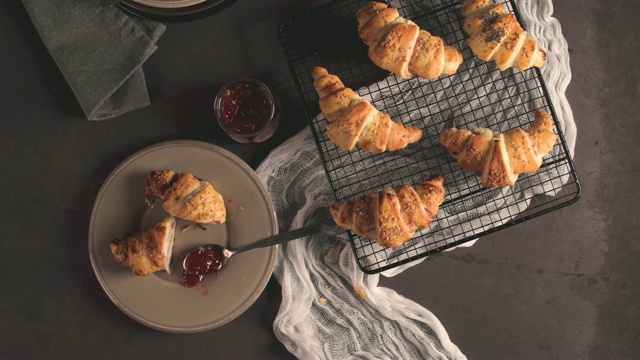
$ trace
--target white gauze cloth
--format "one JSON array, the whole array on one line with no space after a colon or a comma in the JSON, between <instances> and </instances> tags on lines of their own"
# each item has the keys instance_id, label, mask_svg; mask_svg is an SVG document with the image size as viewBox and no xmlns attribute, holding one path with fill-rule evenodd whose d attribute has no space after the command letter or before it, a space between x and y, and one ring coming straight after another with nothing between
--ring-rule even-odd
<instances>
[{"instance_id":1,"label":"white gauze cloth","mask_svg":"<svg viewBox=\"0 0 640 360\"><path fill-rule=\"evenodd\" d=\"M334 231L297 240L280 246L274 275L282 287L282 303L273 326L277 337L292 354L302 359L465 359L465 355L450 339L442 323L428 310L390 289L377 286L380 274L368 275L360 271L346 232L336 227ZM329 185L319 153L309 126L272 152L256 171L267 187L274 202L281 231L291 230L313 223L334 224L327 208L336 200ZM552 16L553 8L551 0L518 1L517 5L528 32L538 40L548 57L543 73L561 128L572 155L575 147L576 128L570 107L565 97L565 91L571 76L567 43L561 32L560 24ZM383 276L392 276L422 261L417 261L383 272ZM373 84L364 93L372 93L370 101L376 102L376 92L380 87ZM509 209L505 222L524 209ZM404 91L422 91L418 86ZM391 76L385 84L398 80ZM534 194L520 194L528 198Z\"/></svg>"}]
</instances>

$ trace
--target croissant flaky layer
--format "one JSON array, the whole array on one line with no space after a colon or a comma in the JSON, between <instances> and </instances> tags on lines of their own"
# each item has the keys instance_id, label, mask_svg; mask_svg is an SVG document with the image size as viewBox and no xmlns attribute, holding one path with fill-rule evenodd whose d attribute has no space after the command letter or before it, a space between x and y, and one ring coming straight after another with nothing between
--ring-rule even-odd
<instances>
[{"instance_id":1,"label":"croissant flaky layer","mask_svg":"<svg viewBox=\"0 0 640 360\"><path fill-rule=\"evenodd\" d=\"M364 195L354 200L348 200L344 202L335 203L329 208L335 223L341 228L351 230L358 235L375 239L378 244L384 247L395 248L410 240L418 229L428 228L436 215L445 197L444 180L443 175L434 175L414 188L408 185L402 185L397 187L380 190L375 193Z\"/></svg>"},{"instance_id":2,"label":"croissant flaky layer","mask_svg":"<svg viewBox=\"0 0 640 360\"><path fill-rule=\"evenodd\" d=\"M502 133L497 133L485 128L477 128L472 130L452 128L444 130L439 137L440 142L453 157L457 159L461 167L480 176L481 183L487 187L513 186L520 173L535 173L541 166L543 157L551 150L557 138L554 132L554 124L551 115L543 110L535 110L535 118L530 128L526 130L518 128Z\"/></svg>"},{"instance_id":3,"label":"croissant flaky layer","mask_svg":"<svg viewBox=\"0 0 640 360\"><path fill-rule=\"evenodd\" d=\"M358 23L358 33L360 37L369 47L368 54L370 58L378 67L392 72L406 79L417 76L427 79L433 79L443 75L450 75L456 72L463 59L462 54L452 46L446 45L441 38L421 29L413 22L400 16L397 9L388 7L385 3L377 2L370 2L359 9L356 15Z\"/></svg>"},{"instance_id":4,"label":"croissant flaky layer","mask_svg":"<svg viewBox=\"0 0 640 360\"><path fill-rule=\"evenodd\" d=\"M124 239L110 241L110 247L111 251L116 261L131 268L132 272L136 275L142 276L150 274L160 270L164 270L170 273L170 265L173 247L175 232L175 218L170 216L158 223L152 228L135 233Z\"/></svg>"},{"instance_id":5,"label":"croissant flaky layer","mask_svg":"<svg viewBox=\"0 0 640 360\"><path fill-rule=\"evenodd\" d=\"M147 197L161 198L162 208L170 214L179 218L199 223L210 224L216 224L226 222L226 210L223 198L221 194L217 192L209 182L199 179L192 174L187 172L177 173L171 170L158 170L150 172L147 179L146 192Z\"/></svg>"},{"instance_id":6,"label":"croissant flaky layer","mask_svg":"<svg viewBox=\"0 0 640 360\"><path fill-rule=\"evenodd\" d=\"M485 61L495 61L501 71L511 67L523 71L533 66L538 67L543 67L546 60L546 53L537 45L537 40L527 34L517 20L515 14L508 12L504 4L494 4L492 0L462 0L462 14L465 18L463 29L469 36L467 43L477 57Z\"/></svg>"},{"instance_id":7,"label":"croissant flaky layer","mask_svg":"<svg viewBox=\"0 0 640 360\"><path fill-rule=\"evenodd\" d=\"M327 135L331 141L343 150L352 150L356 148L371 152L378 152L398 150L403 148L410 144L418 141L422 136L422 132L419 128L412 126L405 126L390 119L389 115L378 110L368 101L362 98L350 88L346 87L338 76L330 74L325 68L315 66L310 73L314 79L313 85L319 96L319 105L320 109L327 119Z\"/></svg>"}]
</instances>

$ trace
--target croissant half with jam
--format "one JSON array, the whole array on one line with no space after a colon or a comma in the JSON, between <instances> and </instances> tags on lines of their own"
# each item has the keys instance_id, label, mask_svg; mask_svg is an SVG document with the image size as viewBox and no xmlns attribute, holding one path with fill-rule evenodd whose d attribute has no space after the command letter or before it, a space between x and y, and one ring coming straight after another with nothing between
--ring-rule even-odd
<instances>
[{"instance_id":1,"label":"croissant half with jam","mask_svg":"<svg viewBox=\"0 0 640 360\"><path fill-rule=\"evenodd\" d=\"M329 209L336 224L343 229L351 230L357 235L375 239L380 246L392 248L397 248L412 238L417 230L429 227L437 213L445 197L444 180L443 175L434 175L414 187L407 185L386 188L370 194L363 195L356 199L335 203Z\"/></svg>"},{"instance_id":2,"label":"croissant half with jam","mask_svg":"<svg viewBox=\"0 0 640 360\"><path fill-rule=\"evenodd\" d=\"M176 217L198 223L209 224L218 224L226 221L226 212L224 200L221 194L217 192L209 182L199 179L192 174L187 172L177 173L171 170L159 170L151 172L148 176L146 187L146 193L147 197L153 200L160 200L162 208L170 214Z\"/></svg>"},{"instance_id":3,"label":"croissant half with jam","mask_svg":"<svg viewBox=\"0 0 640 360\"><path fill-rule=\"evenodd\" d=\"M137 232L124 239L111 240L110 245L110 249L116 261L125 266L129 266L134 274L140 276L145 276L160 270L164 270L170 273L170 265L174 241L176 221L174 217L169 216L157 224L152 228Z\"/></svg>"}]
</instances>

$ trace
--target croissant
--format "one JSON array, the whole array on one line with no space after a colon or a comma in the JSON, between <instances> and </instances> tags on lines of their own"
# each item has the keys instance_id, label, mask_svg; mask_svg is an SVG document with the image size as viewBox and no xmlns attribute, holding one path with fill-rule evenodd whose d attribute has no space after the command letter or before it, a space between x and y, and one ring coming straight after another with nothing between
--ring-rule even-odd
<instances>
[{"instance_id":1,"label":"croissant","mask_svg":"<svg viewBox=\"0 0 640 360\"><path fill-rule=\"evenodd\" d=\"M371 103L361 97L351 89L346 87L336 75L329 74L325 68L316 66L312 69L313 85L319 96L319 105L328 122L327 135L332 142L342 149L349 150L356 148L371 152L382 152L386 150L392 151L401 149L412 143L417 142L422 136L422 132L419 128L412 126L406 126L392 121L388 114L378 111Z\"/></svg>"},{"instance_id":2,"label":"croissant","mask_svg":"<svg viewBox=\"0 0 640 360\"><path fill-rule=\"evenodd\" d=\"M160 270L171 272L170 265L174 240L176 219L170 216L158 223L152 228L135 233L124 239L110 241L110 248L115 260L119 263L130 267L135 275L144 276Z\"/></svg>"},{"instance_id":3,"label":"croissant","mask_svg":"<svg viewBox=\"0 0 640 360\"><path fill-rule=\"evenodd\" d=\"M456 72L463 59L462 54L452 46L446 45L441 38L421 29L413 22L400 16L397 9L389 7L385 4L380 2L370 2L359 9L356 14L358 25L358 35L369 48L368 53L369 57L378 67L392 72L403 78L408 79L417 76L427 79L434 79L442 75L450 75Z\"/></svg>"},{"instance_id":4,"label":"croissant","mask_svg":"<svg viewBox=\"0 0 640 360\"><path fill-rule=\"evenodd\" d=\"M364 195L354 200L349 200L331 205L330 212L336 224L343 229L351 230L355 233L362 236L375 239L380 246L392 248L398 247L412 238L416 230L429 227L437 213L445 195L443 175L435 175L418 184L415 188L408 185L403 185L392 188L386 188L373 193Z\"/></svg>"},{"instance_id":5,"label":"croissant","mask_svg":"<svg viewBox=\"0 0 640 360\"><path fill-rule=\"evenodd\" d=\"M527 34L518 21L515 14L508 12L504 4L495 4L490 0L462 0L462 15L466 18L462 28L469 36L466 42L477 57L485 61L495 61L501 71L513 66L522 72L533 66L542 68L546 60L546 53L537 45L537 40Z\"/></svg>"},{"instance_id":6,"label":"croissant","mask_svg":"<svg viewBox=\"0 0 640 360\"><path fill-rule=\"evenodd\" d=\"M171 170L158 170L150 172L147 179L146 190L146 195L150 198L160 200L163 209L173 216L183 219L199 223L212 224L218 224L226 221L226 211L223 196L215 190L211 184L206 181L199 179L189 172L177 173Z\"/></svg>"},{"instance_id":7,"label":"croissant","mask_svg":"<svg viewBox=\"0 0 640 360\"><path fill-rule=\"evenodd\" d=\"M536 172L542 164L542 158L551 150L558 136L553 132L554 126L551 115L543 110L536 110L534 120L530 128L526 130L518 128L502 133L495 133L485 128L477 128L473 130L459 130L454 127L441 132L439 138L440 142L453 157L457 159L461 167L480 176L481 183L487 187L496 187L511 186L515 184L519 174Z\"/></svg>"}]
</instances>

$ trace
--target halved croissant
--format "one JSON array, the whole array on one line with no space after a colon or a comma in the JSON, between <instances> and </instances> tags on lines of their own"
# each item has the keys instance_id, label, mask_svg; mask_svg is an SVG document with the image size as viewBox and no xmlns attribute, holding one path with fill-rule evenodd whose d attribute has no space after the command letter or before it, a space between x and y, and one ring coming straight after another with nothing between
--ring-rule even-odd
<instances>
[{"instance_id":1,"label":"halved croissant","mask_svg":"<svg viewBox=\"0 0 640 360\"><path fill-rule=\"evenodd\" d=\"M327 129L327 134L330 140L343 150L351 150L357 148L371 152L382 152L386 150L397 150L417 141L422 137L422 132L419 128L412 126L406 126L392 121L388 114L378 111L370 102L362 98L350 88L345 87L341 80L335 75L329 74L325 68L315 66L311 73L314 80L313 85L319 96L319 105L328 122Z\"/></svg>"},{"instance_id":2,"label":"halved croissant","mask_svg":"<svg viewBox=\"0 0 640 360\"><path fill-rule=\"evenodd\" d=\"M358 33L360 37L369 47L368 54L370 58L378 67L392 72L407 79L417 76L427 79L433 79L443 75L450 75L456 72L463 59L462 54L451 46L444 44L442 38L430 34L411 21L400 16L397 9L388 7L385 3L377 2L370 2L359 9L356 14L358 25Z\"/></svg>"},{"instance_id":3,"label":"halved croissant","mask_svg":"<svg viewBox=\"0 0 640 360\"><path fill-rule=\"evenodd\" d=\"M408 185L403 185L392 188L386 188L375 193L364 195L354 200L348 200L344 202L335 203L329 208L334 220L339 227L352 230L356 234L370 238L374 238L380 246L392 248L398 247L412 238L416 230L429 227L437 213L445 195L443 175L434 175L414 188Z\"/></svg>"},{"instance_id":4,"label":"halved croissant","mask_svg":"<svg viewBox=\"0 0 640 360\"><path fill-rule=\"evenodd\" d=\"M135 233L124 239L110 241L110 249L116 261L126 266L130 267L135 275L142 276L150 274L160 270L171 272L170 265L173 247L175 231L175 218L170 216L158 223L152 228Z\"/></svg>"},{"instance_id":5,"label":"halved croissant","mask_svg":"<svg viewBox=\"0 0 640 360\"><path fill-rule=\"evenodd\" d=\"M170 214L179 218L199 223L210 224L216 224L226 222L226 211L223 196L215 190L211 184L206 181L199 179L190 173L177 173L171 170L151 171L147 179L146 194L149 197L161 199L162 208Z\"/></svg>"},{"instance_id":6,"label":"halved croissant","mask_svg":"<svg viewBox=\"0 0 640 360\"><path fill-rule=\"evenodd\" d=\"M508 12L504 4L494 4L492 0L461 0L462 6L461 13L466 18L462 29L470 36L466 42L480 60L489 61L494 60L501 71L513 66L522 72L532 66L543 67L546 60L546 53L538 47L537 40L528 35L518 22L515 14Z\"/></svg>"},{"instance_id":7,"label":"halved croissant","mask_svg":"<svg viewBox=\"0 0 640 360\"><path fill-rule=\"evenodd\" d=\"M553 131L554 127L552 116L543 110L536 110L534 120L530 128L526 130L518 128L510 130L504 133L495 133L485 128L478 128L471 130L453 128L447 129L440 133L439 139L441 143L453 157L457 159L461 167L480 176L481 183L487 187L496 187L511 186L515 184L519 174L536 172L542 164L543 156L549 152L555 143L557 136Z\"/></svg>"}]
</instances>

